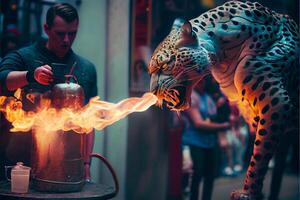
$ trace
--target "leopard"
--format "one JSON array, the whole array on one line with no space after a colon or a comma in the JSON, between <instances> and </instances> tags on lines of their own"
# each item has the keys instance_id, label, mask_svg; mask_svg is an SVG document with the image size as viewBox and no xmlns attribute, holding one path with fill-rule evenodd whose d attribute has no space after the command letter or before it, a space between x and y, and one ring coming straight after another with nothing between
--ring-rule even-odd
<instances>
[{"instance_id":1,"label":"leopard","mask_svg":"<svg viewBox=\"0 0 300 200\"><path fill-rule=\"evenodd\" d=\"M222 92L230 102L237 104L241 114L255 133L255 138L251 158L245 174L243 187L232 191L230 195L231 200L258 200L263 198L262 190L265 177L268 170L268 164L275 152L280 140L291 134L299 134L299 68L299 31L297 23L288 15L278 13L256 2L242 1L229 1L206 12L195 18L188 20L178 18L174 22L169 34L161 41L153 52L148 65L148 70L151 77L150 84L150 91L158 97L158 106L164 106L173 111L179 112L189 108L193 88L206 76L210 74L217 82Z\"/></svg>"}]
</instances>

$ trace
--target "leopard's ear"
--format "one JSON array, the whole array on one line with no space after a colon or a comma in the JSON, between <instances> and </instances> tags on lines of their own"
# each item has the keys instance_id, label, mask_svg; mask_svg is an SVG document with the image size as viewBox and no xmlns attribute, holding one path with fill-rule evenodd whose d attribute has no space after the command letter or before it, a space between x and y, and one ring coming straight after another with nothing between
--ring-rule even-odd
<instances>
[{"instance_id":1,"label":"leopard's ear","mask_svg":"<svg viewBox=\"0 0 300 200\"><path fill-rule=\"evenodd\" d=\"M198 44L197 38L195 34L192 30L192 27L190 23L188 21L181 26L182 32L181 30L181 35L179 39L176 43L176 47L190 46L194 46Z\"/></svg>"},{"instance_id":2,"label":"leopard's ear","mask_svg":"<svg viewBox=\"0 0 300 200\"><path fill-rule=\"evenodd\" d=\"M172 27L172 31L174 29L180 29L186 22L184 19L180 18L176 18L173 23Z\"/></svg>"}]
</instances>

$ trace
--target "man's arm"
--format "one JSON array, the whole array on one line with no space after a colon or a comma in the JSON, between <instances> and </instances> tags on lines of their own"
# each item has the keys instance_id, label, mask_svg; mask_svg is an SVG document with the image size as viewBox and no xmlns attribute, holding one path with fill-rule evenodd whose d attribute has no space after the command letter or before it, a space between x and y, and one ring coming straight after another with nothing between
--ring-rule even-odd
<instances>
[{"instance_id":1,"label":"man's arm","mask_svg":"<svg viewBox=\"0 0 300 200\"><path fill-rule=\"evenodd\" d=\"M6 86L8 91L13 91L19 88L21 88L25 86L31 81L36 81L41 84L44 85L49 85L53 80L53 74L50 66L46 65L44 65L37 68L32 72L28 71L12 71L8 73L6 80ZM34 74L29 74L32 73Z\"/></svg>"},{"instance_id":2,"label":"man's arm","mask_svg":"<svg viewBox=\"0 0 300 200\"><path fill-rule=\"evenodd\" d=\"M0 84L3 90L4 94L7 92L12 91L12 88L18 86L20 83L20 86L24 86L27 84L26 77L27 70L21 56L18 52L12 52L6 56L1 60L0 67ZM17 72L12 74L9 78L8 75L12 72ZM6 85L9 84L9 87ZM7 79L8 77L8 81L7 83Z\"/></svg>"},{"instance_id":3,"label":"man's arm","mask_svg":"<svg viewBox=\"0 0 300 200\"><path fill-rule=\"evenodd\" d=\"M200 112L199 111L198 106L200 102L199 101L199 97L198 99L194 92L193 91L192 96L192 101L191 106L186 112L186 113L190 120L193 125L198 129L210 131L219 131L230 128L230 124L226 122L227 123L216 123L209 121L204 120L202 117Z\"/></svg>"},{"instance_id":4,"label":"man's arm","mask_svg":"<svg viewBox=\"0 0 300 200\"><path fill-rule=\"evenodd\" d=\"M191 107L187 112L189 116L189 117L196 128L203 130L214 131L218 131L231 128L230 127L230 124L226 122L224 123L216 123L209 121L203 120L202 116L201 115L198 110L198 108Z\"/></svg>"},{"instance_id":5,"label":"man's arm","mask_svg":"<svg viewBox=\"0 0 300 200\"><path fill-rule=\"evenodd\" d=\"M26 76L26 74L29 72L27 71L13 71L8 73L6 80L6 86L8 91L13 91L19 88L21 88L27 85L28 83Z\"/></svg>"}]
</instances>

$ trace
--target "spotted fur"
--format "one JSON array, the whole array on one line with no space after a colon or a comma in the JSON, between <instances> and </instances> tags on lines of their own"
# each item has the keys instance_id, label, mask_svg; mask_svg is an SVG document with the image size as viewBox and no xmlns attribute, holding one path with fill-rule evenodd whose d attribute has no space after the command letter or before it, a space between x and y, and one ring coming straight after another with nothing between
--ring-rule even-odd
<instances>
[{"instance_id":1,"label":"spotted fur","mask_svg":"<svg viewBox=\"0 0 300 200\"><path fill-rule=\"evenodd\" d=\"M206 74L211 73L219 84L222 91L232 101L237 102L242 114L256 133L253 155L247 171L243 189L241 191L232 193L232 199L259 199L261 192L265 175L268 168L268 164L278 144L279 140L287 134L298 134L299 127L298 118L299 101L298 97L299 87L298 79L299 75L298 64L299 33L297 24L288 16L277 13L257 3L248 2L230 1L221 6L215 8L184 24L176 20L170 33L154 52L148 68L151 75L151 89L158 97L161 103L165 102L170 109L179 111L188 108L192 89Z\"/></svg>"}]
</instances>

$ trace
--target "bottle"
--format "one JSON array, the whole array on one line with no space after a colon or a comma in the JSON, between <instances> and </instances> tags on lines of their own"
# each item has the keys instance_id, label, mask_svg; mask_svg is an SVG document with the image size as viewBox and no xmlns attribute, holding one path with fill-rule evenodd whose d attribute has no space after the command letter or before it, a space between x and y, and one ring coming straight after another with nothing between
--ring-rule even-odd
<instances>
[{"instance_id":1,"label":"bottle","mask_svg":"<svg viewBox=\"0 0 300 200\"><path fill-rule=\"evenodd\" d=\"M10 182L11 180L11 192L16 193L27 193L28 191L29 185L30 169L32 168L25 166L24 166L22 162L17 162L15 166L6 166L6 171L8 168L12 168L11 173L11 179L7 178Z\"/></svg>"}]
</instances>

